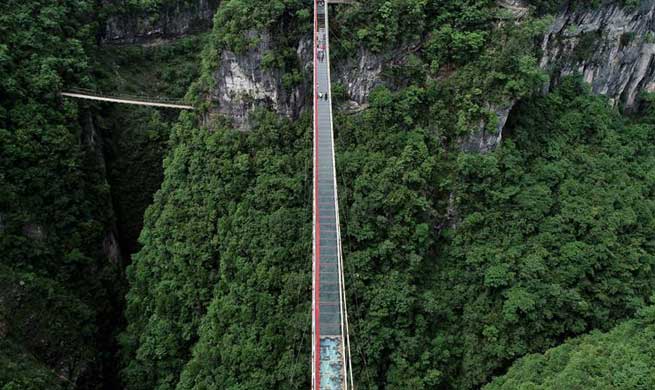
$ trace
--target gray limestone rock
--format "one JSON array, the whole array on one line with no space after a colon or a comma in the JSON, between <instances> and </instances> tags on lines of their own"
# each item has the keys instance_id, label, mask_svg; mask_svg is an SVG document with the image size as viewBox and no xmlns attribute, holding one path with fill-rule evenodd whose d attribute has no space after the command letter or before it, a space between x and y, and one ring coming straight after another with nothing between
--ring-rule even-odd
<instances>
[{"instance_id":1,"label":"gray limestone rock","mask_svg":"<svg viewBox=\"0 0 655 390\"><path fill-rule=\"evenodd\" d=\"M113 231L108 231L105 236L103 243L103 252L106 257L114 264L120 265L122 262L122 257L120 245Z\"/></svg>"},{"instance_id":2,"label":"gray limestone rock","mask_svg":"<svg viewBox=\"0 0 655 390\"><path fill-rule=\"evenodd\" d=\"M613 105L629 109L634 108L638 95L643 91L655 91L655 1L647 0L635 9L629 10L615 4L608 4L598 8L575 11L568 10L558 15L550 29L543 38L542 47L543 54L540 66L551 73L551 88L555 86L562 77L574 74L581 74L586 82L590 84L594 93L608 96Z\"/></svg>"},{"instance_id":3,"label":"gray limestone rock","mask_svg":"<svg viewBox=\"0 0 655 390\"><path fill-rule=\"evenodd\" d=\"M383 84L381 77L384 62L384 58L380 55L375 54L363 48L360 48L357 56L341 63L336 67L333 78L345 86L347 96L352 106L356 107L367 103L369 95L372 89L379 85Z\"/></svg>"},{"instance_id":4,"label":"gray limestone rock","mask_svg":"<svg viewBox=\"0 0 655 390\"><path fill-rule=\"evenodd\" d=\"M106 21L101 39L103 43L120 44L132 44L137 43L142 44L153 43L159 40L169 39L207 30L211 28L213 17L220 0L196 0L192 1L178 0L170 4L163 5L153 12L133 12L127 11L122 14L112 16Z\"/></svg>"},{"instance_id":5,"label":"gray limestone rock","mask_svg":"<svg viewBox=\"0 0 655 390\"><path fill-rule=\"evenodd\" d=\"M212 112L221 114L230 119L235 127L242 130L247 130L251 128L250 114L258 107L265 107L289 118L297 118L302 109L305 102L305 94L311 85L307 79L304 84L287 89L282 83L283 75L279 69L262 66L263 55L272 50L271 37L269 33L251 31L246 34L258 38L258 44L244 53L238 54L228 50L221 51L219 67L214 74L215 86L210 95L212 102ZM304 64L303 58L311 54L311 41L303 40L299 44L297 51L300 61ZM311 57L309 61L311 70Z\"/></svg>"},{"instance_id":6,"label":"gray limestone rock","mask_svg":"<svg viewBox=\"0 0 655 390\"><path fill-rule=\"evenodd\" d=\"M550 83L543 88L545 93L557 86L562 77L578 74L590 85L593 93L607 96L613 105L628 110L634 109L639 95L642 91L655 92L655 0L643 0L638 8L627 9L616 4L608 3L596 8L564 9L556 18L544 37L541 45L542 53L539 66L550 74ZM498 117L497 133L489 133L483 123L462 145L464 150L486 152L494 149L502 139L502 134L508 115L515 102L510 102L504 107L489 107ZM509 9L515 16L522 17L528 8L523 0L498 0L499 6Z\"/></svg>"},{"instance_id":7,"label":"gray limestone rock","mask_svg":"<svg viewBox=\"0 0 655 390\"><path fill-rule=\"evenodd\" d=\"M282 85L283 73L277 69L262 66L263 56L273 49L270 33L251 31L246 34L258 38L258 45L240 54L227 50L221 52L218 69L214 73L215 88L209 93L212 104L212 114L220 114L229 119L236 128L246 131L253 126L249 115L258 107L270 109L290 119L295 119L304 110L310 107L309 93L311 93L312 63L313 59L312 40L310 36L305 37L299 41L296 51L301 70L304 76L304 82L290 89L286 88ZM382 84L381 77L384 61L380 55L375 55L364 49L360 49L360 54L355 60L333 63L332 82L341 82L346 88L346 92L351 108L356 109L366 104L371 90L378 85Z\"/></svg>"},{"instance_id":8,"label":"gray limestone rock","mask_svg":"<svg viewBox=\"0 0 655 390\"><path fill-rule=\"evenodd\" d=\"M502 140L503 134L503 130L507 121L509 114L515 103L515 101L510 101L507 105L499 106L490 106L486 108L490 111L494 113L496 117L496 122L491 130L488 128L492 125L484 121L479 124L478 129L469 135L467 139L463 141L461 149L468 152L486 153L493 150L499 145Z\"/></svg>"},{"instance_id":9,"label":"gray limestone rock","mask_svg":"<svg viewBox=\"0 0 655 390\"><path fill-rule=\"evenodd\" d=\"M527 3L523 0L498 0L497 3L500 7L506 9L511 13L514 18L521 18L529 14L530 9Z\"/></svg>"}]
</instances>

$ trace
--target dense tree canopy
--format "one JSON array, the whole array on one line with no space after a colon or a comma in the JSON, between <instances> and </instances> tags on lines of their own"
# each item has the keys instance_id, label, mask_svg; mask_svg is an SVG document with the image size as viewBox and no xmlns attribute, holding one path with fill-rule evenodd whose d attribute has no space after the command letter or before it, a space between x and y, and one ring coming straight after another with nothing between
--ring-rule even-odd
<instances>
[{"instance_id":1,"label":"dense tree canopy","mask_svg":"<svg viewBox=\"0 0 655 390\"><path fill-rule=\"evenodd\" d=\"M102 356L96 348L108 348L112 334L108 326L114 305L113 298L120 290L115 278L119 269L103 252L103 242L110 229L112 216L106 183L93 145L94 131L88 118L80 115L75 103L61 100L57 93L66 85L89 82L87 47L93 42L94 24L89 18L93 2L80 0L52 1L9 1L0 3L0 246L2 274L1 292L10 295L0 300L1 332L14 347L3 348L0 376L17 386L37 388L53 381L44 377L56 377L72 385L87 381L82 375L92 375L101 380L103 369ZM12 355L15 351L18 366L26 369L15 369Z\"/></svg>"},{"instance_id":2,"label":"dense tree canopy","mask_svg":"<svg viewBox=\"0 0 655 390\"><path fill-rule=\"evenodd\" d=\"M128 273L132 288L128 296L128 331L123 335L127 384L132 388L250 387L257 388L306 388L308 379L305 363L309 359L310 203L308 188L310 173L308 123L303 120L293 123L274 120L270 113L260 113L250 134L235 134L222 123L212 125L216 129L209 134L187 118L176 128L163 185L146 217L142 249ZM397 92L382 87L370 96L370 109L358 116L341 115L337 120L337 147L348 276L354 337L363 337L355 356L358 382L366 389L387 386L429 388L447 383L440 340L434 338L437 318L422 308L436 262L439 225L444 223L454 162L447 150L464 134L492 115L484 108L484 100L518 97L527 94L543 80L531 52L531 38L541 30L539 21L494 32L497 43L471 57L454 77L436 82L430 77L454 57L441 57L440 49L424 50L390 77L409 87ZM231 30L240 31L239 19L229 19L237 25L216 23L212 40L218 49L240 50L241 43L229 39ZM288 2L282 10L269 3L251 16L256 19L271 10L295 19L297 3ZM248 13L234 0L220 5L217 22L236 12ZM453 17L466 19L463 7L453 8ZM493 86L495 92L485 97L478 90ZM276 26L261 25L279 36ZM487 21L480 21L479 28L488 28ZM480 69L493 70L485 78ZM275 38L278 43L294 33Z\"/></svg>"},{"instance_id":3,"label":"dense tree canopy","mask_svg":"<svg viewBox=\"0 0 655 390\"><path fill-rule=\"evenodd\" d=\"M527 101L513 114L508 141L501 149L486 155L459 153L461 140L482 123L496 125L488 105L527 96L546 80L537 68L532 44L546 23L538 19L491 30L490 25L504 16L486 2L464 5L452 1L442 7L386 1L390 19L404 13L406 6L417 13L413 26L397 30L416 34L394 35L394 22L356 21L361 8L339 10L335 31L361 25L361 42L371 50L382 50L377 41L396 45L416 41L422 45L387 75L393 87L374 90L365 113L337 116L337 155L349 303L351 310L355 374L361 388L476 388L523 355L556 346L565 338L596 329L606 329L636 312L652 292L652 189L647 179L654 151L644 146L653 134L650 123L628 124L601 99L590 97L578 82L568 81L557 93ZM222 122L208 135L188 118L177 128L163 186L150 211L142 238L144 247L129 272L133 287L127 300L130 326L124 336L128 383L135 388L249 387L282 388L307 386L299 364L308 354L307 334L308 280L301 277L308 268L308 216L297 193L308 168L308 144L301 143L303 122L285 124L261 112L252 134L232 134ZM255 4L231 1L220 7L216 20L230 19L233 24L216 24L212 39L215 50L243 50L253 43L241 39L258 35L233 35L242 30L249 14L275 37L278 46L297 32L280 32L271 20L303 21L296 2L274 2L248 12ZM349 39L337 43L346 54Z\"/></svg>"},{"instance_id":4,"label":"dense tree canopy","mask_svg":"<svg viewBox=\"0 0 655 390\"><path fill-rule=\"evenodd\" d=\"M642 390L655 388L655 352L653 348L655 337L655 308L651 306L639 312L638 318L622 324L606 333L595 331L588 335L571 340L542 354L527 355L512 366L506 375L496 379L489 385L484 387L485 390L508 390L609 389Z\"/></svg>"},{"instance_id":5,"label":"dense tree canopy","mask_svg":"<svg viewBox=\"0 0 655 390\"><path fill-rule=\"evenodd\" d=\"M154 109L150 107L110 104L93 104L90 110L94 113L95 124L100 129L105 140L105 157L121 250L126 257L139 250L138 238L142 228L145 209L152 203L154 193L159 189L163 176L162 160L168 149L168 139L179 113L177 109ZM201 51L207 34L200 34L153 46L104 46L95 52L96 65L94 69L95 80L100 90L135 95L159 96L182 99L192 82L198 77Z\"/></svg>"},{"instance_id":6,"label":"dense tree canopy","mask_svg":"<svg viewBox=\"0 0 655 390\"><path fill-rule=\"evenodd\" d=\"M120 92L146 92L183 96L192 78L197 77L197 58L202 39L187 39L162 48L122 50L96 49L96 33L100 20L94 18L99 5L91 1L7 1L0 3L0 253L0 337L3 343L0 361L0 388L55 388L58 384L66 387L93 388L101 382L110 387L118 386L113 363L116 345L115 336L121 324L121 304L124 288L112 202L119 206L120 227L137 225L137 237L143 212L161 179L161 159L168 135L167 122L173 120L177 113L164 113L164 118L152 110L119 108L112 110L104 106L64 100L58 94L61 90L73 87L98 85L105 90ZM151 69L147 76L134 70ZM112 201L108 180L114 184ZM135 89L145 85L152 89L146 91Z\"/></svg>"},{"instance_id":7,"label":"dense tree canopy","mask_svg":"<svg viewBox=\"0 0 655 390\"><path fill-rule=\"evenodd\" d=\"M382 85L371 92L364 111L341 110L347 86L334 84L337 167L354 374L357 388L464 389L555 389L594 384L636 389L652 387L653 308L647 308L655 286L655 111L652 96L645 96L640 114L625 118L576 79L564 79L558 89L544 96L533 96L548 78L538 69L536 44L549 21L535 16L561 7L561 1L529 0L534 12L517 23L492 0L375 0L332 8L334 63L350 61L361 49L386 61ZM311 75L299 62L297 49L309 36L312 9L302 0L225 0L219 5L212 34L149 47L94 48L98 26L89 15L162 9L176 4L176 0L128 0L100 10L97 3L79 0L22 2L10 0L0 4L0 253L0 385L1 389L95 388L107 373L107 356L117 352L112 340L122 324L117 311L124 293L119 264L109 260L115 225L128 251L140 249L127 269L126 328L119 334L123 381L128 389L304 389L309 386L311 279L311 139L309 110L293 121L261 108L253 113L251 132L234 132L228 118L145 109L112 108L63 100L56 93L68 85L181 97L194 79L202 81L187 93L196 100L204 99L197 86L210 87L221 51L243 52L270 35L272 51L263 54L266 66L281 69L285 88L299 85ZM497 109L518 100L505 129L501 146L485 154L464 151L471 134L497 131ZM150 203L138 243L142 210Z\"/></svg>"},{"instance_id":8,"label":"dense tree canopy","mask_svg":"<svg viewBox=\"0 0 655 390\"><path fill-rule=\"evenodd\" d=\"M643 308L653 290L653 182L649 178L655 166L655 151L650 147L655 131L649 114L627 121L612 110L604 99L590 96L581 83L567 79L559 91L527 101L515 112L509 126L510 139L498 150L486 155L450 154L431 128L397 120L403 112L420 119L425 104L440 99L414 87L395 94L383 88L372 94L370 107L363 115L338 118L337 151L355 373L359 387L477 388L521 356L553 347L570 337L596 329L606 330ZM210 134L186 119L176 130L174 153L167 159L165 183L148 215L148 225L142 237L145 246L129 273L134 287L128 296L130 328L125 337L128 382L135 388L237 388L238 384L256 388L305 388L304 362L308 359L309 251L309 215L307 211L308 140L302 122L292 125L261 112L254 131L244 135L221 128ZM448 210L455 204L457 215Z\"/></svg>"},{"instance_id":9,"label":"dense tree canopy","mask_svg":"<svg viewBox=\"0 0 655 390\"><path fill-rule=\"evenodd\" d=\"M130 324L123 340L127 355L126 377L131 388L173 388L187 360L191 359L185 372L204 371L217 375L212 379L216 387L227 388L237 380L246 382L245 377L258 375L241 365L266 368L266 375L277 379L252 378L254 386L275 387L295 374L298 386L306 387L303 360L297 355L308 346L300 341L309 323L308 301L311 263L307 261L310 251L310 202L307 178L309 173L309 133L302 134L307 125L289 126L288 122L279 122L272 114L262 114L259 128L247 134L224 129L209 132L204 128L194 128L190 114L177 126L173 135L174 150L165 161L165 181L146 217L146 226L141 237L144 247L129 270L132 288L128 296L127 316ZM247 346L244 332L253 332L253 345ZM199 378L191 374L183 383L191 383ZM294 351L287 351L288 343L293 343ZM225 360L215 354L228 354ZM216 340L217 332L225 337Z\"/></svg>"},{"instance_id":10,"label":"dense tree canopy","mask_svg":"<svg viewBox=\"0 0 655 390\"><path fill-rule=\"evenodd\" d=\"M0 341L0 382L3 390L34 390L51 389L56 390L65 389L65 385L41 362L36 359L18 343L13 343L3 337Z\"/></svg>"},{"instance_id":11,"label":"dense tree canopy","mask_svg":"<svg viewBox=\"0 0 655 390\"><path fill-rule=\"evenodd\" d=\"M647 121L628 123L611 110L602 98L591 97L580 83L569 80L555 93L521 104L510 126L510 139L497 152L483 156L462 154L458 159L459 184L455 193L459 217L454 227L444 232L449 244L442 251L437 281L448 290L435 290L435 296L454 320L450 331L441 333L457 340L449 347L450 353L461 354L462 387L482 383L507 362L532 351L542 351L559 343L562 339L594 329L607 329L623 318L629 317L642 307L653 290L654 245L652 237L655 229L652 176L655 165L653 142L655 128Z\"/></svg>"},{"instance_id":12,"label":"dense tree canopy","mask_svg":"<svg viewBox=\"0 0 655 390\"><path fill-rule=\"evenodd\" d=\"M75 383L79 377L94 361L97 351L94 344L94 339L96 328L95 314L92 308L80 300L69 288L65 288L59 283L31 272L14 271L9 267L0 265L0 286L4 286L0 293L0 343L3 347L0 353L0 384L13 383L16 387L9 388L27 388L42 389L46 382L54 386Z\"/></svg>"}]
</instances>

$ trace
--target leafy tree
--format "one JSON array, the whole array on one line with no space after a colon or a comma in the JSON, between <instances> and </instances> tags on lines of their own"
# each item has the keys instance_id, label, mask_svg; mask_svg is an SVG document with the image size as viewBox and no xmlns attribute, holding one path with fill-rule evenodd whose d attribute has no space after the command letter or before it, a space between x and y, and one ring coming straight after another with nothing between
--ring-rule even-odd
<instances>
[{"instance_id":1,"label":"leafy tree","mask_svg":"<svg viewBox=\"0 0 655 390\"><path fill-rule=\"evenodd\" d=\"M145 107L141 106L94 103L90 108L104 141L104 157L107 167L107 179L111 187L111 194L116 216L116 224L122 253L128 261L131 255L139 250L138 238L143 226L144 211L152 202L154 193L158 190L163 179L162 160L168 150L168 141L174 122L178 120L179 110ZM200 52L205 44L207 33L180 38L170 43L154 46L105 46L94 51L94 74L99 90L132 95L162 96L182 99L191 84L199 75Z\"/></svg>"},{"instance_id":2,"label":"leafy tree","mask_svg":"<svg viewBox=\"0 0 655 390\"><path fill-rule=\"evenodd\" d=\"M144 245L128 272L132 287L128 297L128 329L122 336L126 367L123 373L130 388L303 388L309 385L305 362L309 359L310 251L310 148L307 117L294 124L279 120L270 113L258 113L254 130L248 134L234 133L223 120L212 124L212 132L202 129L187 115L174 131L163 184L147 214L141 240ZM492 117L484 102L524 97L543 81L532 52L532 39L545 24L541 21L490 32L493 10L488 2L476 2L476 6L451 5L442 10L429 5L414 4L426 22L437 15L470 33L441 58L438 50L421 49L391 76L400 79L397 90L380 88L371 93L369 109L358 115L337 115L337 159L348 289L354 350L355 375L361 388L393 387L425 389L452 385L459 377L449 373L458 363L444 350L457 335L438 333L447 314L440 311L434 287L440 249L440 233L447 217L458 139ZM254 11L254 4L232 1L220 5L201 77L210 80L220 50L248 50L255 42L229 34L246 29L246 14L253 26L273 34L274 47L283 48L298 44L296 28L281 32L272 20L288 24L297 19L297 2L270 3ZM294 61L276 61L277 54L266 56L267 61L290 72L303 72ZM462 67L449 78L437 77L444 65L456 62ZM390 17L407 22L394 12L406 8L392 3ZM366 10L353 10L363 16Z\"/></svg>"}]
</instances>

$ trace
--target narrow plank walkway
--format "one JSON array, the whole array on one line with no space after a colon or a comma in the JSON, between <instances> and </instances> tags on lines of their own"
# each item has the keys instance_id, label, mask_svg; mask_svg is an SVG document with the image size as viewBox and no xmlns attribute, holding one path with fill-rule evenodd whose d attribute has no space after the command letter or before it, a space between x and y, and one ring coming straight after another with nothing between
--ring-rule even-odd
<instances>
[{"instance_id":1,"label":"narrow plank walkway","mask_svg":"<svg viewBox=\"0 0 655 390\"><path fill-rule=\"evenodd\" d=\"M194 107L190 105L177 103L162 102L158 101L133 98L127 98L115 97L76 92L60 92L61 96L98 101L102 101L126 104L167 108L183 109L188 110L194 110Z\"/></svg>"}]
</instances>

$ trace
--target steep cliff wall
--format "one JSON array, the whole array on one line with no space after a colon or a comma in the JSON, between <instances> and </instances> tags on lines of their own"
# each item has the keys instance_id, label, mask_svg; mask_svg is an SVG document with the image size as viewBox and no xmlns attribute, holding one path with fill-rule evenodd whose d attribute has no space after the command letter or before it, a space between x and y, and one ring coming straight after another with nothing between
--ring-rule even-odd
<instances>
[{"instance_id":1,"label":"steep cliff wall","mask_svg":"<svg viewBox=\"0 0 655 390\"><path fill-rule=\"evenodd\" d=\"M170 39L193 33L205 31L211 28L212 19L220 0L196 0L190 1L180 0L166 2L155 9L129 9L118 12L108 18L101 34L102 42L115 44L138 43L148 43L160 39Z\"/></svg>"},{"instance_id":2,"label":"steep cliff wall","mask_svg":"<svg viewBox=\"0 0 655 390\"><path fill-rule=\"evenodd\" d=\"M252 126L248 115L258 107L266 107L284 116L291 118L296 118L304 106L307 91L311 85L307 76L304 77L304 83L290 87L285 87L283 81L283 74L278 68L264 66L264 56L273 49L271 37L268 32L261 32L249 31L248 36L258 38L258 44L242 53L238 53L228 50L222 51L217 69L213 75L215 86L210 92L210 97L213 102L212 108L214 113L222 114L231 120L234 126L242 130L247 130ZM296 51L305 75L311 74L311 40L304 39L299 42Z\"/></svg>"},{"instance_id":3,"label":"steep cliff wall","mask_svg":"<svg viewBox=\"0 0 655 390\"><path fill-rule=\"evenodd\" d=\"M284 73L277 68L263 66L263 57L274 49L270 34L266 32L258 32L250 31L248 36L256 36L259 43L253 48L238 54L232 51L226 50L221 53L218 66L213 76L215 86L210 92L210 97L213 102L213 113L219 113L230 119L235 127L245 131L251 128L250 115L257 107L265 107L289 118L294 119L309 106L308 94L311 90L312 62L311 38L305 37L298 42L296 53L304 80L292 87L284 87ZM353 109L366 104L369 94L374 87L383 84L382 74L384 58L361 48L357 57L343 61L334 60L332 81L340 83L345 87L346 98Z\"/></svg>"},{"instance_id":4,"label":"steep cliff wall","mask_svg":"<svg viewBox=\"0 0 655 390\"><path fill-rule=\"evenodd\" d=\"M550 75L550 82L544 86L544 92L551 90L559 84L563 76L580 75L591 87L593 93L607 96L614 106L629 110L636 108L639 94L644 91L651 92L655 91L655 2L651 0L641 1L639 7L629 8L609 2L601 6L584 8L567 6L556 16L552 24L544 35L541 44L540 67ZM515 101L511 101L503 106L489 108L497 117L496 133L487 131L484 124L464 142L463 149L468 151L487 152L492 150L501 142L505 125ZM509 10L517 18L523 18L529 10L526 0L499 0L498 5Z\"/></svg>"},{"instance_id":5,"label":"steep cliff wall","mask_svg":"<svg viewBox=\"0 0 655 390\"><path fill-rule=\"evenodd\" d=\"M640 92L645 91L651 92L655 90L655 2L648 0L633 9L627 9L615 4L608 4L599 8L575 11L567 10L557 16L553 24L544 37L542 44L543 55L540 66L551 73L551 87L557 84L561 77L574 74L581 74L586 82L590 84L594 93L608 96L614 105L632 109Z\"/></svg>"},{"instance_id":6,"label":"steep cliff wall","mask_svg":"<svg viewBox=\"0 0 655 390\"><path fill-rule=\"evenodd\" d=\"M366 104L370 92L377 86L383 84L382 75L383 68L385 61L382 55L375 54L364 48L359 48L358 55L343 62L338 62L333 76L334 80L340 83L345 87L346 93L346 98L350 101L351 105L356 106Z\"/></svg>"},{"instance_id":7,"label":"steep cliff wall","mask_svg":"<svg viewBox=\"0 0 655 390\"><path fill-rule=\"evenodd\" d=\"M598 7L565 7L556 17L540 43L540 67L551 76L545 91L555 87L564 76L581 74L591 86L594 93L608 96L614 105L630 109L634 107L640 91L655 91L655 2L649 0L632 9L609 3ZM248 115L258 106L266 107L293 119L306 108L307 93L311 75L311 54L309 38L304 38L297 46L298 58L304 73L304 82L290 89L282 87L282 74L276 69L262 67L262 58L272 47L270 34L249 32L259 35L259 45L241 55L225 50L220 57L220 62L214 75L215 86L210 94L217 107L215 111L231 119L238 128L245 130L249 128ZM351 107L356 108L366 104L369 94L374 87L385 83L384 70L391 61L361 48L357 57L333 61L333 81L342 84ZM494 149L502 139L502 132L515 101L508 101L503 104L489 104L487 109L496 114L495 131L489 130L484 123L462 145L463 150L486 152ZM529 15L530 8L525 0L498 0L498 6L508 11L519 22Z\"/></svg>"},{"instance_id":8,"label":"steep cliff wall","mask_svg":"<svg viewBox=\"0 0 655 390\"><path fill-rule=\"evenodd\" d=\"M109 187L106 162L106 157L103 148L103 137L100 133L94 121L92 113L85 109L80 115L80 123L82 127L81 139L86 148L94 157L94 161L98 175L98 179L104 186ZM116 224L113 220L106 223L102 247L103 255L112 263L118 265L123 266L123 259L122 250L116 235L117 229ZM106 205L104 206L113 217L115 214L111 200L111 195L107 194L105 198ZM43 228L37 225L36 236L32 239L39 239L43 234Z\"/></svg>"},{"instance_id":9,"label":"steep cliff wall","mask_svg":"<svg viewBox=\"0 0 655 390\"><path fill-rule=\"evenodd\" d=\"M507 122L510 113L517 101L513 100L504 105L488 105L487 110L494 113L496 117L496 123L492 126L485 121L481 121L476 129L462 142L461 149L467 152L486 153L495 149L501 143L503 136L503 130Z\"/></svg>"}]
</instances>

